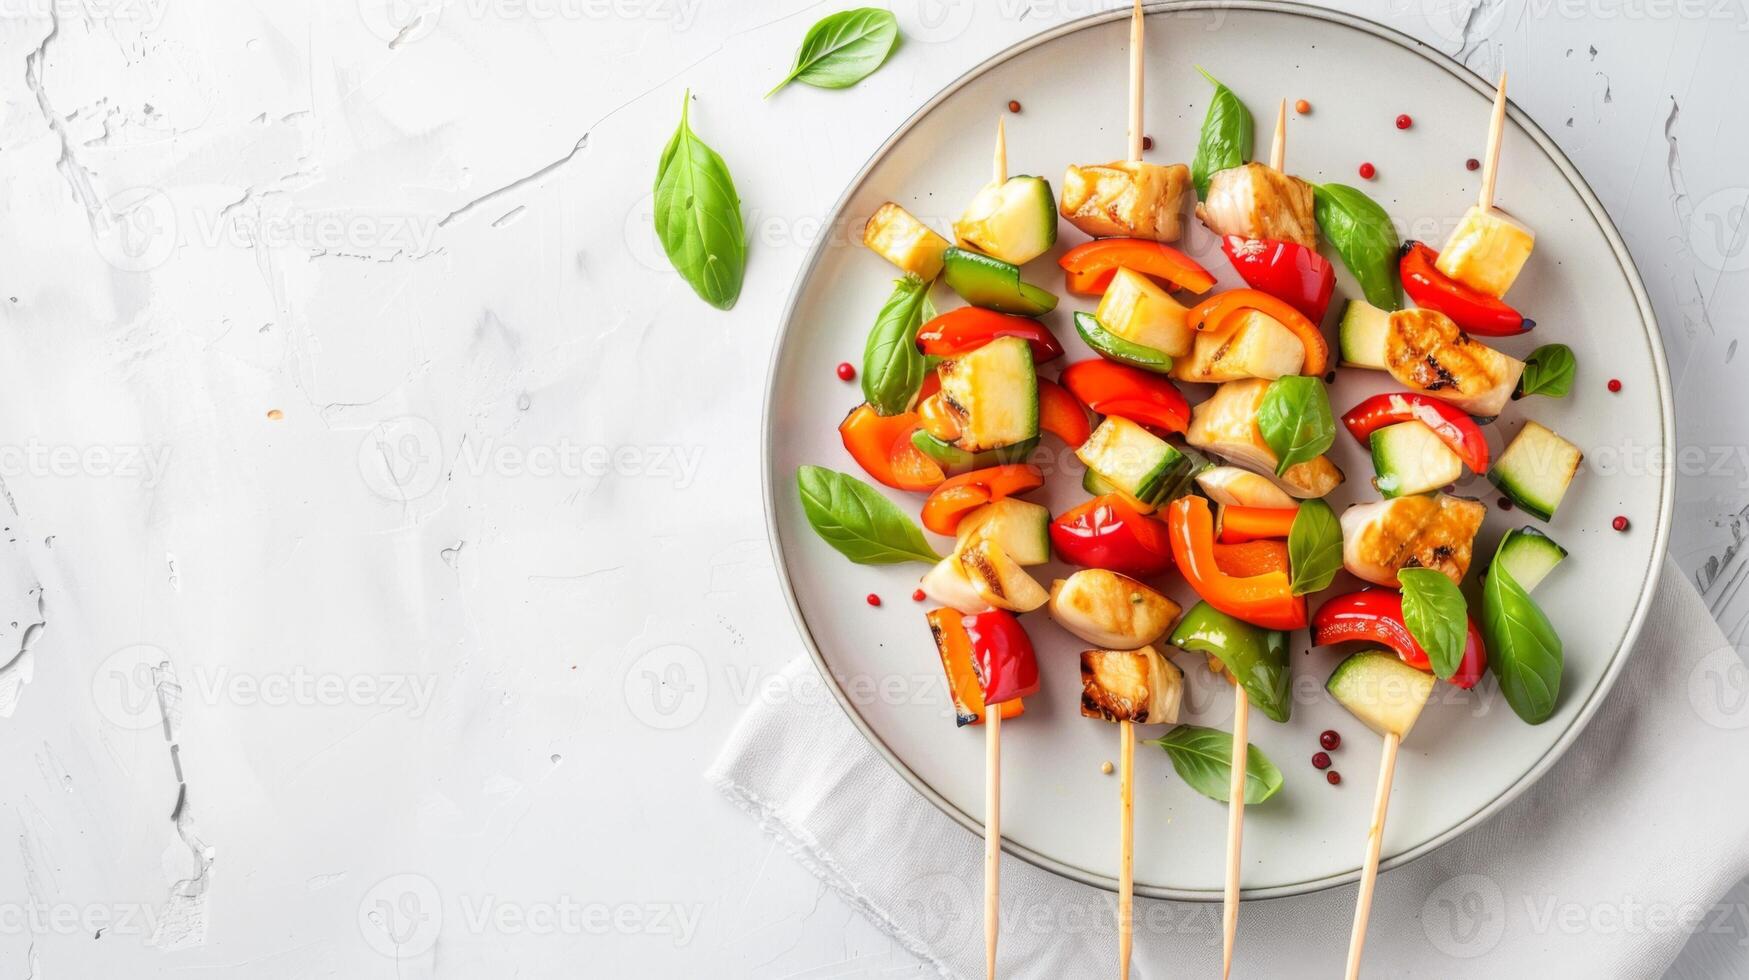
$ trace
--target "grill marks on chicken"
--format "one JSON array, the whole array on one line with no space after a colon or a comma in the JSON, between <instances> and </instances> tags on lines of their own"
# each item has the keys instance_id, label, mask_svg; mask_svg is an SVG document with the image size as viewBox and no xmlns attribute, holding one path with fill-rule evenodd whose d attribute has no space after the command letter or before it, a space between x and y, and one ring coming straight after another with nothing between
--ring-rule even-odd
<instances>
[{"instance_id":1,"label":"grill marks on chicken","mask_svg":"<svg viewBox=\"0 0 1749 980\"><path fill-rule=\"evenodd\" d=\"M1197 216L1209 229L1219 235L1233 235L1253 239L1278 239L1315 249L1317 241L1313 188L1310 183L1259 163L1249 163L1215 173L1211 178L1206 199L1196 209Z\"/></svg>"}]
</instances>

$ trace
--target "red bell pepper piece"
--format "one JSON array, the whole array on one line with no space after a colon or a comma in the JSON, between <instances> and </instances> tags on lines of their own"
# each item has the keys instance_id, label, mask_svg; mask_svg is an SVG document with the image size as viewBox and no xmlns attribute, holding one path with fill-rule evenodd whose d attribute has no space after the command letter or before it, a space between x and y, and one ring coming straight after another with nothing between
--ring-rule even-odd
<instances>
[{"instance_id":1,"label":"red bell pepper piece","mask_svg":"<svg viewBox=\"0 0 1749 980\"><path fill-rule=\"evenodd\" d=\"M1110 494L1097 497L1059 516L1051 523L1049 531L1054 551L1067 562L1084 567L1101 568L1138 578L1160 574L1172 566L1171 545L1160 522L1136 510L1118 495Z\"/></svg>"},{"instance_id":2,"label":"red bell pepper piece","mask_svg":"<svg viewBox=\"0 0 1749 980\"><path fill-rule=\"evenodd\" d=\"M1418 306L1443 313L1467 333L1479 336L1511 336L1524 333L1535 327L1535 321L1528 319L1502 300L1484 293L1448 276L1435 266L1439 253L1424 243L1411 241L1405 245L1399 264L1400 276L1405 292Z\"/></svg>"},{"instance_id":3,"label":"red bell pepper piece","mask_svg":"<svg viewBox=\"0 0 1749 980\"><path fill-rule=\"evenodd\" d=\"M1322 323L1334 290L1335 280L1334 266L1314 249L1294 242L1229 235L1222 238L1222 248L1235 269L1250 287L1270 294L1290 304L1314 323Z\"/></svg>"},{"instance_id":4,"label":"red bell pepper piece","mask_svg":"<svg viewBox=\"0 0 1749 980\"><path fill-rule=\"evenodd\" d=\"M982 724L986 716L986 706L973 655L971 640L963 625L963 614L951 608L940 608L927 613L927 617L946 675L950 697L955 706L957 724L961 726ZM1003 721L1020 714L1025 710L1023 700L1017 699L1000 703L998 710Z\"/></svg>"},{"instance_id":5,"label":"red bell pepper piece","mask_svg":"<svg viewBox=\"0 0 1749 980\"><path fill-rule=\"evenodd\" d=\"M842 441L847 451L868 474L885 485L903 490L928 491L942 483L946 476L939 465L912 445L911 434L921 426L919 417L914 411L882 417L866 402L852 411L839 426Z\"/></svg>"},{"instance_id":6,"label":"red bell pepper piece","mask_svg":"<svg viewBox=\"0 0 1749 980\"><path fill-rule=\"evenodd\" d=\"M1037 467L1029 464L1010 464L976 470L950 478L932 491L921 512L921 520L924 527L938 534L954 535L961 520L972 511L988 503L1042 486L1044 482L1043 472Z\"/></svg>"},{"instance_id":7,"label":"red bell pepper piece","mask_svg":"<svg viewBox=\"0 0 1749 980\"><path fill-rule=\"evenodd\" d=\"M1059 259L1059 264L1065 271L1065 285L1070 292L1080 295L1102 295L1120 267L1163 280L1171 286L1196 293L1205 292L1214 285L1215 279L1205 268L1183 252L1158 242L1129 238L1103 238L1085 243L1070 250Z\"/></svg>"},{"instance_id":8,"label":"red bell pepper piece","mask_svg":"<svg viewBox=\"0 0 1749 980\"><path fill-rule=\"evenodd\" d=\"M1289 536L1294 521L1298 513L1298 507L1279 508L1227 505L1220 512L1219 542L1226 544L1237 544L1260 539L1284 539Z\"/></svg>"},{"instance_id":9,"label":"red bell pepper piece","mask_svg":"<svg viewBox=\"0 0 1749 980\"><path fill-rule=\"evenodd\" d=\"M1036 693L1040 686L1038 667L1034 650L1027 634L1017 618L1007 611L993 609L962 617L962 625L970 640L973 657L986 705L998 705Z\"/></svg>"},{"instance_id":10,"label":"red bell pepper piece","mask_svg":"<svg viewBox=\"0 0 1749 980\"><path fill-rule=\"evenodd\" d=\"M1300 374L1321 377L1328 368L1329 348L1319 326L1292 305L1266 292L1256 289L1243 289L1224 292L1203 301L1191 309L1188 322L1197 330L1221 330L1230 316L1247 309L1255 310L1278 321L1298 338L1305 349L1305 358Z\"/></svg>"},{"instance_id":11,"label":"red bell pepper piece","mask_svg":"<svg viewBox=\"0 0 1749 980\"><path fill-rule=\"evenodd\" d=\"M1473 473L1482 474L1488 471L1490 453L1484 433L1470 416L1443 400L1421 393L1400 392L1375 395L1363 401L1342 416L1342 423L1363 446L1370 444L1370 436L1377 429L1407 421L1419 421L1428 426L1444 444L1454 452Z\"/></svg>"},{"instance_id":12,"label":"red bell pepper piece","mask_svg":"<svg viewBox=\"0 0 1749 980\"><path fill-rule=\"evenodd\" d=\"M1378 643L1391 647L1408 666L1431 672L1431 662L1425 650L1414 638L1403 619L1401 593L1388 589L1367 589L1329 599L1319 608L1311 623L1312 645L1322 646L1351 641ZM1470 689L1480 680L1486 668L1487 658L1481 633L1473 617L1468 617L1466 642L1459 666L1449 683L1461 688Z\"/></svg>"},{"instance_id":13,"label":"red bell pepper piece","mask_svg":"<svg viewBox=\"0 0 1749 980\"><path fill-rule=\"evenodd\" d=\"M1219 611L1265 629L1290 630L1304 627L1307 622L1306 598L1292 594L1290 576L1283 570L1242 577L1233 576L1222 571L1216 558L1213 519L1206 499L1194 495L1173 500L1167 507L1168 533L1175 561L1185 580L1198 595Z\"/></svg>"},{"instance_id":14,"label":"red bell pepper piece","mask_svg":"<svg viewBox=\"0 0 1749 980\"><path fill-rule=\"evenodd\" d=\"M1031 348L1035 364L1049 361L1064 354L1064 348L1047 327L1034 318L1006 314L978 307L965 306L934 317L920 328L917 335L917 345L923 353L934 356L950 357L968 353L997 338L1015 336L1026 340Z\"/></svg>"},{"instance_id":15,"label":"red bell pepper piece","mask_svg":"<svg viewBox=\"0 0 1749 980\"><path fill-rule=\"evenodd\" d=\"M1157 374L1102 359L1077 362L1065 369L1060 376L1061 383L1094 412L1103 415L1115 415L1164 432L1185 432L1192 414L1187 400L1171 382Z\"/></svg>"},{"instance_id":16,"label":"red bell pepper piece","mask_svg":"<svg viewBox=\"0 0 1749 980\"><path fill-rule=\"evenodd\" d=\"M1091 436L1091 428L1087 415L1087 410L1073 394L1057 383L1041 378L1037 382L1040 429L1058 436L1071 449L1078 448Z\"/></svg>"}]
</instances>

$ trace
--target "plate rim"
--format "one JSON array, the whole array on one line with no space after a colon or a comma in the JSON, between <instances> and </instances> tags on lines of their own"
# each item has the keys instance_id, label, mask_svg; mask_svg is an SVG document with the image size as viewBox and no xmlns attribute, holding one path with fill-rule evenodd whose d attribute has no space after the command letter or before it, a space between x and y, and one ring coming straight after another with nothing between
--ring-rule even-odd
<instances>
[{"instance_id":1,"label":"plate rim","mask_svg":"<svg viewBox=\"0 0 1749 980\"><path fill-rule=\"evenodd\" d=\"M777 393L777 373L803 291L825 253L826 237L813 243L790 288L769 357L761 415L760 466L766 534L786 604L812 662L848 720L899 776L934 806L969 831L982 836L983 823L942 796L903 761L866 722L830 668L797 600L779 529L776 492L781 481L773 468L773 408ZM1663 466L1654 537L1644 585L1619 645L1576 715L1541 758L1497 796L1442 833L1380 861L1380 873L1405 866L1470 832L1533 786L1567 753L1613 688L1638 640L1664 569L1674 503L1674 467ZM1675 445L1674 406L1668 366L1656 315L1632 257L1609 214L1573 163L1539 125L1509 101L1508 116L1551 160L1578 195L1605 238L1632 293L1654 369L1665 453ZM1311 18L1366 33L1417 54L1492 101L1493 86L1465 65L1415 37L1363 17L1294 0L1143 0L1145 15L1202 10L1247 10ZM941 87L896 127L849 180L829 212L836 221L872 170L929 114L976 79L1020 55L1071 34L1130 17L1128 7L1079 17L1017 42L989 56ZM1001 846L1006 853L1066 879L1108 891L1117 891L1117 879L1067 864L1004 837ZM1361 877L1360 868L1301 882L1240 890L1246 900L1261 900L1311 894L1353 883ZM1147 898L1207 903L1222 901L1222 891L1137 884L1134 892Z\"/></svg>"}]
</instances>

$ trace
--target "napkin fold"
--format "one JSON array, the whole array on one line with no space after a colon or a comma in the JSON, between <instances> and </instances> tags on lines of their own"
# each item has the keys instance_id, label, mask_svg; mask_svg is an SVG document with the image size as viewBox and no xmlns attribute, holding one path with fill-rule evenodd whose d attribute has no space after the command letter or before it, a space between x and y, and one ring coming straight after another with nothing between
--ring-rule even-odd
<instances>
[{"instance_id":1,"label":"napkin fold","mask_svg":"<svg viewBox=\"0 0 1749 980\"><path fill-rule=\"evenodd\" d=\"M1417 862L1380 875L1371 916L1364 972L1373 977L1658 977L1694 934L1730 931L1749 942L1740 913L1716 905L1749 868L1749 673L1682 572L1668 562L1637 647L1610 695L1571 749L1536 785L1485 824ZM982 841L935 808L885 763L829 696L811 661L803 655L770 680L788 696L758 698L705 776L838 894L946 978L983 975ZM1115 896L1004 856L999 971L1006 977L1072 978L1110 976L1116 955ZM1341 975L1357 889L1349 886L1305 896L1242 905L1235 977ZM1136 899L1133 977L1218 976L1221 954L1220 905Z\"/></svg>"}]
</instances>

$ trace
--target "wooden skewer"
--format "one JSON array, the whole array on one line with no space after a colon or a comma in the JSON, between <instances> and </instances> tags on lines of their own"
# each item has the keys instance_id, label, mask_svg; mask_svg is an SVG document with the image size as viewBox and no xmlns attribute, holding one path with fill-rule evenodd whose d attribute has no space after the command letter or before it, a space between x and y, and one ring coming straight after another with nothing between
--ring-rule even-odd
<instances>
[{"instance_id":1,"label":"wooden skewer","mask_svg":"<svg viewBox=\"0 0 1749 980\"><path fill-rule=\"evenodd\" d=\"M1001 785L1001 752L1000 745L1001 705L985 704L986 745L985 835L984 874L985 878L984 913L987 980L995 980L1000 917ZM993 162L993 185L1002 185L1007 179L1005 120L999 115Z\"/></svg>"},{"instance_id":2,"label":"wooden skewer","mask_svg":"<svg viewBox=\"0 0 1749 980\"><path fill-rule=\"evenodd\" d=\"M1502 69L1497 86L1484 162L1483 177L1478 203L1483 210L1491 208L1493 202L1507 106L1507 73Z\"/></svg>"},{"instance_id":3,"label":"wooden skewer","mask_svg":"<svg viewBox=\"0 0 1749 980\"><path fill-rule=\"evenodd\" d=\"M1118 904L1119 944L1119 980L1128 980L1133 941L1133 804L1135 736L1133 722L1123 719L1120 723L1120 867Z\"/></svg>"},{"instance_id":4,"label":"wooden skewer","mask_svg":"<svg viewBox=\"0 0 1749 980\"><path fill-rule=\"evenodd\" d=\"M1133 721L1124 718L1120 723L1120 862L1117 918L1120 980L1129 980L1133 947L1133 883L1134 767L1135 734ZM1144 32L1144 16L1141 0L1134 0L1130 27L1128 159L1140 163L1144 150L1143 116Z\"/></svg>"},{"instance_id":5,"label":"wooden skewer","mask_svg":"<svg viewBox=\"0 0 1749 980\"><path fill-rule=\"evenodd\" d=\"M1248 763L1248 697L1243 685L1234 685L1235 709L1229 792L1229 816L1226 872L1223 911L1223 980L1230 976L1235 945L1240 897L1240 880L1246 776Z\"/></svg>"},{"instance_id":6,"label":"wooden skewer","mask_svg":"<svg viewBox=\"0 0 1749 980\"><path fill-rule=\"evenodd\" d=\"M1285 160L1286 123L1287 119L1287 101L1283 99L1278 110L1278 115L1270 153L1270 167L1278 171L1282 170Z\"/></svg>"},{"instance_id":7,"label":"wooden skewer","mask_svg":"<svg viewBox=\"0 0 1749 980\"><path fill-rule=\"evenodd\" d=\"M1379 780L1369 831L1366 860L1363 867L1345 977L1349 980L1357 980L1359 972L1372 899L1377 877L1382 839L1400 737L1393 733L1385 735Z\"/></svg>"},{"instance_id":8,"label":"wooden skewer","mask_svg":"<svg viewBox=\"0 0 1749 980\"><path fill-rule=\"evenodd\" d=\"M1130 29L1128 154L1129 161L1139 162L1142 158L1144 143L1143 120L1143 85L1145 53L1144 46L1144 17L1141 0L1134 0Z\"/></svg>"},{"instance_id":9,"label":"wooden skewer","mask_svg":"<svg viewBox=\"0 0 1749 980\"><path fill-rule=\"evenodd\" d=\"M1229 815L1226 874L1223 907L1223 980L1230 976L1235 945L1240 897L1243 822L1245 802L1244 790L1248 764L1248 732L1249 698L1243 686L1234 683L1234 715L1229 796ZM1287 104L1285 98L1280 104L1271 148L1269 167L1281 172L1285 162L1286 112Z\"/></svg>"},{"instance_id":10,"label":"wooden skewer","mask_svg":"<svg viewBox=\"0 0 1749 980\"><path fill-rule=\"evenodd\" d=\"M986 740L985 849L984 854L986 971L987 980L995 980L1000 907L999 895L1000 847L1001 758L1000 745L1001 705L987 705L985 710Z\"/></svg>"}]
</instances>

